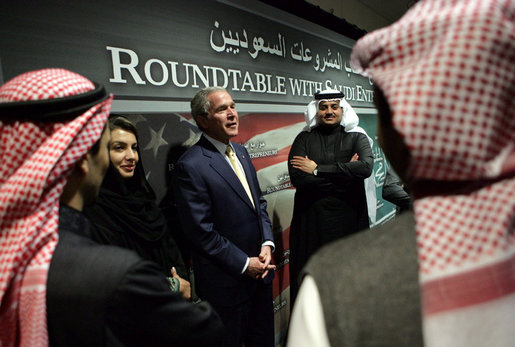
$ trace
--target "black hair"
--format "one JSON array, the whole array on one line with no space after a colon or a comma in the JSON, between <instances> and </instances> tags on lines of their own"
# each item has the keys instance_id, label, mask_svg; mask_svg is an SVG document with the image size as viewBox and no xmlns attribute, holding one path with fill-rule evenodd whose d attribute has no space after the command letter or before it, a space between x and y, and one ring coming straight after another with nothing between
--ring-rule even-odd
<instances>
[{"instance_id":1,"label":"black hair","mask_svg":"<svg viewBox=\"0 0 515 347\"><path fill-rule=\"evenodd\" d=\"M134 134L137 140L138 138L138 134L137 130L135 126L129 119L124 116L116 114L111 114L108 121L110 131L113 131L117 129L120 129L128 131Z\"/></svg>"}]
</instances>

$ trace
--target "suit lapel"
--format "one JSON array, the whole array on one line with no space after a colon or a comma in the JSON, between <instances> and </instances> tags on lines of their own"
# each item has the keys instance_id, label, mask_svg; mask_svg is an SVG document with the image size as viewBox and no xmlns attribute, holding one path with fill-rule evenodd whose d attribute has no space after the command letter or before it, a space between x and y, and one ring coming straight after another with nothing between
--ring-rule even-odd
<instances>
[{"instance_id":1,"label":"suit lapel","mask_svg":"<svg viewBox=\"0 0 515 347\"><path fill-rule=\"evenodd\" d=\"M232 168L225 158L208 140L202 137L198 144L202 146L204 155L208 158L210 167L225 180L228 185L248 206L254 210L254 208L251 203L246 192L237 176ZM248 178L248 169L244 167L247 166L243 159L237 154L240 161ZM254 195L251 188L252 195Z\"/></svg>"}]
</instances>

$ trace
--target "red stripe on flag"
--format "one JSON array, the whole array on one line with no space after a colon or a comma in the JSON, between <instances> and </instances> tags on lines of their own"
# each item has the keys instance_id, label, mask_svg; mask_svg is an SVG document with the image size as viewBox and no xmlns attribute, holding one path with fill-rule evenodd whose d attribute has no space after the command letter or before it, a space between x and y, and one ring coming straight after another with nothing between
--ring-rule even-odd
<instances>
[{"instance_id":1,"label":"red stripe on flag","mask_svg":"<svg viewBox=\"0 0 515 347\"><path fill-rule=\"evenodd\" d=\"M250 138L263 133L283 127L290 126L299 123L304 122L304 114L267 114L253 113L240 117L239 134L235 138L231 139L233 142L242 143L246 143Z\"/></svg>"},{"instance_id":2,"label":"red stripe on flag","mask_svg":"<svg viewBox=\"0 0 515 347\"><path fill-rule=\"evenodd\" d=\"M258 171L269 166L277 164L281 162L287 161L289 152L291 147L292 146L288 146L278 151L277 155L266 157L261 157L252 159L252 162L256 170L257 171Z\"/></svg>"}]
</instances>

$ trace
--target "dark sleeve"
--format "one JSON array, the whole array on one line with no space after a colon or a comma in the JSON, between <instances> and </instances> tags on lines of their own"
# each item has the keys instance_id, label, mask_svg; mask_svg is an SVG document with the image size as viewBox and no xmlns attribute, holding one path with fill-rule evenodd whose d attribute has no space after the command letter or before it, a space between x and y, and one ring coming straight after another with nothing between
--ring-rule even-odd
<instances>
[{"instance_id":1,"label":"dark sleeve","mask_svg":"<svg viewBox=\"0 0 515 347\"><path fill-rule=\"evenodd\" d=\"M186 301L179 295L170 291L168 283L155 264L147 261L141 261L131 267L120 283L112 298L107 315L107 326L108 341L118 340L122 345L135 346L151 345L162 346L220 346L223 327L218 316L208 303L192 304Z\"/></svg>"},{"instance_id":2,"label":"dark sleeve","mask_svg":"<svg viewBox=\"0 0 515 347\"><path fill-rule=\"evenodd\" d=\"M357 153L359 157L357 161L351 162L337 162L331 165L318 165L318 176L336 178L334 177L349 178L364 179L368 177L372 174L374 160L370 144L367 137L361 133L353 132L355 133L349 133L354 137L352 154Z\"/></svg>"},{"instance_id":3,"label":"dark sleeve","mask_svg":"<svg viewBox=\"0 0 515 347\"><path fill-rule=\"evenodd\" d=\"M272 228L272 224L268 215L267 208L267 202L262 193L259 184L256 171L254 166L246 149L243 146L243 151L245 151L245 157L247 161L248 166L251 168L250 173L253 187L252 189L258 196L259 207L258 208L260 212L260 217L262 228L262 243L266 241L270 241L274 242L274 240Z\"/></svg>"},{"instance_id":4,"label":"dark sleeve","mask_svg":"<svg viewBox=\"0 0 515 347\"><path fill-rule=\"evenodd\" d=\"M290 161L295 156L300 156L304 157L308 155L307 142L308 132L301 132L295 139L290 150L288 158L288 170L291 182L294 186L298 188L303 186L308 187L316 188L324 190L329 190L335 188L334 184L327 179L307 173L301 170L292 167Z\"/></svg>"},{"instance_id":5,"label":"dark sleeve","mask_svg":"<svg viewBox=\"0 0 515 347\"><path fill-rule=\"evenodd\" d=\"M400 207L402 211L410 208L411 204L411 199L409 195L403 187L400 179L394 171L390 167L387 171L385 179L383 186L382 194L382 198Z\"/></svg>"},{"instance_id":6,"label":"dark sleeve","mask_svg":"<svg viewBox=\"0 0 515 347\"><path fill-rule=\"evenodd\" d=\"M178 210L181 217L181 222L186 236L199 251L218 265L235 275L240 275L247 261L248 255L235 244L216 229L214 219L212 213L213 208L210 188L204 179L205 173L199 171L198 166L184 161L180 161L175 165L174 178L174 182L177 205Z\"/></svg>"},{"instance_id":7,"label":"dark sleeve","mask_svg":"<svg viewBox=\"0 0 515 347\"><path fill-rule=\"evenodd\" d=\"M160 208L167 221L167 227L172 239L179 251L180 255L180 259L185 266L184 271L187 271L191 257L190 250L190 246L184 236L183 229L181 225L175 201L173 184L170 181L170 186L160 204ZM178 269L178 271L180 276L182 276Z\"/></svg>"},{"instance_id":8,"label":"dark sleeve","mask_svg":"<svg viewBox=\"0 0 515 347\"><path fill-rule=\"evenodd\" d=\"M188 272L181 253L179 248L172 235L170 230L167 230L167 234L164 237L163 242L163 246L166 251L167 257L170 261L171 265L175 267L177 272L179 276L185 279L188 279ZM166 274L169 275L169 272ZM167 270L170 271L170 269Z\"/></svg>"},{"instance_id":9,"label":"dark sleeve","mask_svg":"<svg viewBox=\"0 0 515 347\"><path fill-rule=\"evenodd\" d=\"M337 185L332 182L337 182L338 179L365 179L371 175L374 161L372 151L368 139L364 134L358 133L350 133L354 137L352 154L357 153L360 158L354 162L337 162L333 164L323 165L318 165L317 169L318 171L317 176L306 173L291 166L290 161L294 156L306 156L308 151L306 144L307 133L303 132L297 136L291 148L288 160L288 166L290 178L292 183L295 187L304 186L311 186L323 190L337 189Z\"/></svg>"}]
</instances>

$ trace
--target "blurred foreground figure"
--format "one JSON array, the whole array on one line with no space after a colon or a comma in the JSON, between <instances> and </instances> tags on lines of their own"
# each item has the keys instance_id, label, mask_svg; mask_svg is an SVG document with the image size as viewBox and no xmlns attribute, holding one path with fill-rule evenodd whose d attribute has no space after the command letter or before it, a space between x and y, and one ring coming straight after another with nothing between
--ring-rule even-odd
<instances>
[{"instance_id":1,"label":"blurred foreground figure","mask_svg":"<svg viewBox=\"0 0 515 347\"><path fill-rule=\"evenodd\" d=\"M352 55L353 68L372 78L376 87L375 101L379 112L379 140L394 169L409 186L414 196L415 233L409 219L411 212L402 213L394 222L335 243L320 251L307 266L298 301L309 302L309 306L296 303L289 338L293 346L300 337L312 345L376 345L415 346L423 342L427 346L510 346L515 340L515 107L514 101L515 89L515 1L473 0L452 1L434 0L419 2L393 25L365 36L355 46ZM322 324L308 326L321 316ZM421 300L417 307L418 292Z\"/></svg>"},{"instance_id":2,"label":"blurred foreground figure","mask_svg":"<svg viewBox=\"0 0 515 347\"><path fill-rule=\"evenodd\" d=\"M167 281L155 264L141 259L135 253L116 247L98 245L91 240L89 220L80 211L95 200L109 164L108 147L111 133L104 127L111 107L112 97L100 86L75 73L61 69L46 69L25 73L0 86L0 156L3 163L0 170L0 346L42 346L50 344L56 346L143 345L149 343L160 345L217 345L221 336L221 323L210 306L196 306L186 302L177 294L171 293Z\"/></svg>"}]
</instances>

